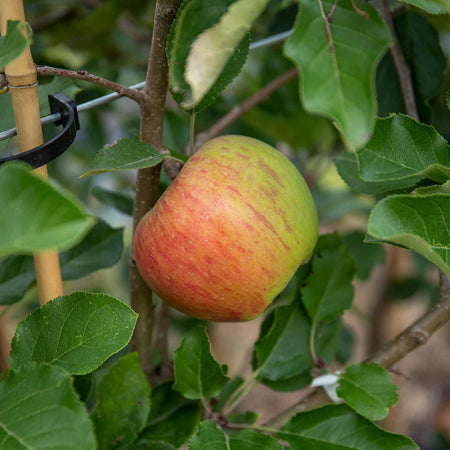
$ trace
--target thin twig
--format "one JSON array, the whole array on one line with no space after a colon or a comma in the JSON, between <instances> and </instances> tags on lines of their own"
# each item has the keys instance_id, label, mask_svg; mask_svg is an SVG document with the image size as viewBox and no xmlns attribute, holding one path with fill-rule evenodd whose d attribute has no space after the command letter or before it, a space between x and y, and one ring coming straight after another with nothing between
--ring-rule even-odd
<instances>
[{"instance_id":1,"label":"thin twig","mask_svg":"<svg viewBox=\"0 0 450 450\"><path fill-rule=\"evenodd\" d=\"M158 0L156 4L154 24L149 62L146 77L146 83L142 93L141 108L140 137L142 141L150 144L163 153L162 135L166 95L168 84L168 70L165 50L167 38L181 0ZM153 314L152 297L152 292L145 283L139 273L132 257L130 266L131 294L131 304L133 308L139 315L132 342L132 346L138 353L141 366L145 374L150 378L152 367L151 360ZM138 170L133 215L133 231L141 219L156 203L158 196L161 165Z\"/></svg>"},{"instance_id":2,"label":"thin twig","mask_svg":"<svg viewBox=\"0 0 450 450\"><path fill-rule=\"evenodd\" d=\"M111 81L83 70L78 70L76 71L52 67L36 65L38 75L43 76L55 76L72 78L90 82L116 92L121 96L129 97L138 103L140 103L143 97L142 92Z\"/></svg>"},{"instance_id":3,"label":"thin twig","mask_svg":"<svg viewBox=\"0 0 450 450\"><path fill-rule=\"evenodd\" d=\"M351 0L352 7L356 13L366 18L369 18L369 14L365 11L361 10L356 4L355 0Z\"/></svg>"},{"instance_id":4,"label":"thin twig","mask_svg":"<svg viewBox=\"0 0 450 450\"><path fill-rule=\"evenodd\" d=\"M196 143L196 147L217 136L241 117L246 112L252 108L268 99L272 94L272 93L292 79L296 77L298 72L296 68L292 68L270 82L260 90L240 104L234 107L225 115L208 129L208 130L197 135Z\"/></svg>"},{"instance_id":5,"label":"thin twig","mask_svg":"<svg viewBox=\"0 0 450 450\"><path fill-rule=\"evenodd\" d=\"M389 369L396 363L408 354L418 347L424 345L434 333L444 325L450 321L450 278L440 271L440 296L438 301L434 306L411 325L396 337L381 347L370 357L364 363L376 363L385 368ZM278 427L285 423L294 415L300 412L313 409L324 405L331 402L324 390L317 388L298 402L264 424L270 427Z\"/></svg>"},{"instance_id":6,"label":"thin twig","mask_svg":"<svg viewBox=\"0 0 450 450\"><path fill-rule=\"evenodd\" d=\"M321 0L317 0L322 18L324 22L327 36L328 44L329 49L331 54L334 56L335 54L335 50L333 41L333 37L331 32L330 23L326 14L323 7L322 2Z\"/></svg>"},{"instance_id":7,"label":"thin twig","mask_svg":"<svg viewBox=\"0 0 450 450\"><path fill-rule=\"evenodd\" d=\"M406 111L408 115L418 121L419 117L415 101L414 91L409 67L407 64L397 37L394 26L392 17L389 8L388 0L379 0L380 13L388 28L392 37L393 44L390 50L396 69L401 87L403 97Z\"/></svg>"}]
</instances>

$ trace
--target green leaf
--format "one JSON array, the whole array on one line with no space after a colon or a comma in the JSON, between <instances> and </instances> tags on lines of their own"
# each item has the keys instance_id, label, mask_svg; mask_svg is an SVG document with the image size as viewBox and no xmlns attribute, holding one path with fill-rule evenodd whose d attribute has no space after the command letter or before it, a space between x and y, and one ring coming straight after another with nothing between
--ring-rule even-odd
<instances>
[{"instance_id":1,"label":"green leaf","mask_svg":"<svg viewBox=\"0 0 450 450\"><path fill-rule=\"evenodd\" d=\"M387 450L419 450L416 444L407 437L382 430L368 420L358 415L345 405L330 405L310 411L299 413L286 424L279 433L278 437L288 442L293 450L315 449L326 450Z\"/></svg>"},{"instance_id":2,"label":"green leaf","mask_svg":"<svg viewBox=\"0 0 450 450\"><path fill-rule=\"evenodd\" d=\"M80 243L68 250L60 254L61 271L63 280L69 280L80 278L98 270L110 267L117 263L122 253L123 247L122 233L124 229L113 229L104 222L100 220L88 233ZM25 255L6 257L0 261L0 305L11 304L20 301L36 278L33 260L33 256Z\"/></svg>"},{"instance_id":3,"label":"green leaf","mask_svg":"<svg viewBox=\"0 0 450 450\"><path fill-rule=\"evenodd\" d=\"M38 176L32 173L28 167L22 164L6 164L0 167L0 209L2 213L0 217L0 255L4 256L16 253L25 253L59 247L67 247L77 241L85 234L92 224L93 220L75 198L64 191L55 189Z\"/></svg>"},{"instance_id":4,"label":"green leaf","mask_svg":"<svg viewBox=\"0 0 450 450\"><path fill-rule=\"evenodd\" d=\"M162 162L165 156L148 144L132 138L121 138L113 144L104 146L95 156L94 161L90 170L82 175L81 177L115 171L122 170L128 170L152 167Z\"/></svg>"},{"instance_id":5,"label":"green leaf","mask_svg":"<svg viewBox=\"0 0 450 450\"><path fill-rule=\"evenodd\" d=\"M355 348L355 343L356 339L353 330L348 326L344 325L342 329L342 333L338 345L336 355L336 360L342 364L346 364L353 355Z\"/></svg>"},{"instance_id":6,"label":"green leaf","mask_svg":"<svg viewBox=\"0 0 450 450\"><path fill-rule=\"evenodd\" d=\"M429 13L434 14L441 14L450 13L450 5L447 0L399 0L405 3L415 6Z\"/></svg>"},{"instance_id":7,"label":"green leaf","mask_svg":"<svg viewBox=\"0 0 450 450\"><path fill-rule=\"evenodd\" d=\"M450 194L432 194L424 196L398 195L386 198L377 204L370 215L368 226L368 233L375 239L403 246L418 252L450 276L450 235L449 231L450 217Z\"/></svg>"},{"instance_id":8,"label":"green leaf","mask_svg":"<svg viewBox=\"0 0 450 450\"><path fill-rule=\"evenodd\" d=\"M123 247L123 228L115 229L109 226L106 222L99 220L80 243L60 254L60 259L62 276L64 280L70 280L80 278L101 269L111 267L117 263L122 255Z\"/></svg>"},{"instance_id":9,"label":"green leaf","mask_svg":"<svg viewBox=\"0 0 450 450\"><path fill-rule=\"evenodd\" d=\"M376 9L364 2L356 1L357 6L368 14L367 18L355 11L350 0L342 0L337 3L332 0L303 0L301 4L301 10L293 34L285 44L285 53L296 65L301 73L299 80L300 97L306 110L312 113L320 114L331 118L342 134L349 147L360 148L369 138L374 125L376 113L376 104L374 96L374 76L377 63L391 42L388 30ZM330 12L331 8L336 8L329 23L326 17ZM330 38L326 32L329 24Z\"/></svg>"},{"instance_id":10,"label":"green leaf","mask_svg":"<svg viewBox=\"0 0 450 450\"><path fill-rule=\"evenodd\" d=\"M127 450L150 450L148 449L155 450L175 450L175 447L168 443L160 441L148 440L149 439L139 438L137 441L128 447Z\"/></svg>"},{"instance_id":11,"label":"green leaf","mask_svg":"<svg viewBox=\"0 0 450 450\"><path fill-rule=\"evenodd\" d=\"M217 396L229 379L224 373L221 365L215 360L211 354L209 341L203 326L198 326L187 332L182 341L180 347L174 352L175 374L175 382L173 389L179 392L185 397L189 399L211 398Z\"/></svg>"},{"instance_id":12,"label":"green leaf","mask_svg":"<svg viewBox=\"0 0 450 450\"><path fill-rule=\"evenodd\" d=\"M189 450L282 450L283 446L274 438L252 430L244 430L236 432L227 437L222 429L218 429L216 423L212 420L205 420L200 424L197 432L189 441Z\"/></svg>"},{"instance_id":13,"label":"green leaf","mask_svg":"<svg viewBox=\"0 0 450 450\"><path fill-rule=\"evenodd\" d=\"M238 45L231 56L217 79L209 90L196 106L194 109L195 113L199 113L211 105L221 93L236 77L241 71L246 62L249 52L251 39L250 38L250 33L247 33Z\"/></svg>"},{"instance_id":14,"label":"green leaf","mask_svg":"<svg viewBox=\"0 0 450 450\"><path fill-rule=\"evenodd\" d=\"M283 446L275 439L271 436L265 435L256 431L248 429L240 431L229 436L229 446L230 450L283 450Z\"/></svg>"},{"instance_id":15,"label":"green leaf","mask_svg":"<svg viewBox=\"0 0 450 450\"><path fill-rule=\"evenodd\" d=\"M23 33L24 29L26 29L26 24L17 20L7 20L7 31L5 36L0 36L0 70L4 68L8 64L21 55L31 42L31 38L27 37Z\"/></svg>"},{"instance_id":16,"label":"green leaf","mask_svg":"<svg viewBox=\"0 0 450 450\"><path fill-rule=\"evenodd\" d=\"M313 365L308 347L310 326L310 321L298 302L292 302L290 305L278 307L273 314L273 322L267 333L260 336L254 347L259 377L271 380L287 379L302 373Z\"/></svg>"},{"instance_id":17,"label":"green leaf","mask_svg":"<svg viewBox=\"0 0 450 450\"><path fill-rule=\"evenodd\" d=\"M183 111L179 110L176 112L170 109L166 109L164 114L163 135L163 143L164 147L170 149L171 153L175 152L180 153L187 157L187 156L184 152L186 144L189 140L189 128L190 124L189 115Z\"/></svg>"},{"instance_id":18,"label":"green leaf","mask_svg":"<svg viewBox=\"0 0 450 450\"><path fill-rule=\"evenodd\" d=\"M230 450L225 433L220 429L218 429L214 420L206 420L201 422L196 433L190 439L188 449L191 450Z\"/></svg>"},{"instance_id":19,"label":"green leaf","mask_svg":"<svg viewBox=\"0 0 450 450\"><path fill-rule=\"evenodd\" d=\"M35 272L33 258L27 255L20 255L2 259L0 263L0 305L9 305L17 302L21 300L30 286L35 280Z\"/></svg>"},{"instance_id":20,"label":"green leaf","mask_svg":"<svg viewBox=\"0 0 450 450\"><path fill-rule=\"evenodd\" d=\"M0 384L0 449L4 450L21 449L56 448L94 450L96 446L92 425L87 413L72 387L70 376L64 371L57 367L45 365L29 364L14 370L10 370L7 376Z\"/></svg>"},{"instance_id":21,"label":"green leaf","mask_svg":"<svg viewBox=\"0 0 450 450\"><path fill-rule=\"evenodd\" d=\"M389 408L395 405L398 399L397 390L397 386L391 382L391 376L387 370L375 364L356 364L347 368L346 372L339 375L339 385L337 389L337 393L346 403L358 413L370 420L382 420L389 414Z\"/></svg>"},{"instance_id":22,"label":"green leaf","mask_svg":"<svg viewBox=\"0 0 450 450\"><path fill-rule=\"evenodd\" d=\"M425 16L414 11L408 11L398 16L395 21L395 27L397 36L402 46L403 52L407 61L412 71L414 82L416 88L424 98L428 99L437 95L443 83L447 64L446 57L442 49L439 38L439 34Z\"/></svg>"},{"instance_id":23,"label":"green leaf","mask_svg":"<svg viewBox=\"0 0 450 450\"><path fill-rule=\"evenodd\" d=\"M214 24L218 23L234 0L211 0L206 3L201 0L188 0L183 2L173 23L167 43L167 51L169 70L169 85L174 99L183 107L190 109L185 104L192 99L190 87L185 78L185 69L192 45L199 35ZM210 105L220 93L239 73L245 63L249 49L249 37L244 34L239 44L214 83L209 89L203 98L195 107L195 113L199 112Z\"/></svg>"},{"instance_id":24,"label":"green leaf","mask_svg":"<svg viewBox=\"0 0 450 450\"><path fill-rule=\"evenodd\" d=\"M247 411L245 412L238 412L232 413L227 416L227 421L234 424L243 424L252 425L256 423L260 416L261 415L253 411Z\"/></svg>"},{"instance_id":25,"label":"green leaf","mask_svg":"<svg viewBox=\"0 0 450 450\"><path fill-rule=\"evenodd\" d=\"M306 377L305 371L314 367L309 347L309 338L311 330L311 323L299 301L294 301L290 305L277 307L274 312L268 316L263 324L261 334L254 347L255 351L254 367L258 374L258 379L265 384L278 390L292 390L294 386L302 385L310 379ZM337 335L341 330L341 321L334 321L330 323L319 324L315 342L316 354L328 363L333 357L339 340Z\"/></svg>"},{"instance_id":26,"label":"green leaf","mask_svg":"<svg viewBox=\"0 0 450 450\"><path fill-rule=\"evenodd\" d=\"M240 375L228 381L221 391L217 398L217 402L213 408L215 412L219 412L234 393L242 384L244 380Z\"/></svg>"},{"instance_id":27,"label":"green leaf","mask_svg":"<svg viewBox=\"0 0 450 450\"><path fill-rule=\"evenodd\" d=\"M317 186L312 189L312 193L319 217L319 223L324 224L328 222L333 222L340 219L346 215L358 213L368 214L371 210L370 203L356 195L347 189L322 188Z\"/></svg>"},{"instance_id":28,"label":"green leaf","mask_svg":"<svg viewBox=\"0 0 450 450\"><path fill-rule=\"evenodd\" d=\"M422 196L434 194L450 194L450 180L448 181L442 185L434 185L423 187L422 187L415 189L412 193L416 195Z\"/></svg>"},{"instance_id":29,"label":"green leaf","mask_svg":"<svg viewBox=\"0 0 450 450\"><path fill-rule=\"evenodd\" d=\"M444 81L447 61L441 46L438 32L424 15L412 10L406 9L402 12L396 13L394 19L394 28L413 81L415 101L422 122L431 122L431 113L428 103L429 99L437 95ZM376 85L379 116L387 116L391 113L406 113L399 80L392 56L388 51L383 58L378 67Z\"/></svg>"},{"instance_id":30,"label":"green leaf","mask_svg":"<svg viewBox=\"0 0 450 450\"><path fill-rule=\"evenodd\" d=\"M137 354L131 353L120 359L101 380L98 389L98 395L97 406L92 415L99 449L124 448L130 444L136 439L139 432L144 428L150 409L150 386L140 366Z\"/></svg>"},{"instance_id":31,"label":"green leaf","mask_svg":"<svg viewBox=\"0 0 450 450\"><path fill-rule=\"evenodd\" d=\"M410 178L380 182L370 182L362 179L359 174L356 154L347 152L341 156L336 157L334 161L338 172L341 177L353 191L362 193L375 195L389 192L404 191L406 187L411 187L411 180Z\"/></svg>"},{"instance_id":32,"label":"green leaf","mask_svg":"<svg viewBox=\"0 0 450 450\"><path fill-rule=\"evenodd\" d=\"M133 199L131 196L123 194L119 192L108 190L104 188L99 186L95 186L91 191L91 193L96 199L102 203L115 209L131 217L133 213Z\"/></svg>"},{"instance_id":33,"label":"green leaf","mask_svg":"<svg viewBox=\"0 0 450 450\"><path fill-rule=\"evenodd\" d=\"M378 109L378 117L384 117L388 116L392 113L406 113L403 96L402 95L400 83L391 52L386 52L380 61L377 68L376 75L376 90Z\"/></svg>"},{"instance_id":34,"label":"green leaf","mask_svg":"<svg viewBox=\"0 0 450 450\"><path fill-rule=\"evenodd\" d=\"M307 387L311 384L312 381L311 370L309 369L304 372L298 375L289 378L277 380L273 380L266 378L258 378L258 381L271 389L275 391L283 392L287 392L298 391Z\"/></svg>"},{"instance_id":35,"label":"green leaf","mask_svg":"<svg viewBox=\"0 0 450 450\"><path fill-rule=\"evenodd\" d=\"M191 98L184 102L184 107L188 109L195 108L201 101L212 87L223 71L228 61L232 56L241 41L249 31L253 23L266 7L268 0L254 0L250 2L243 0L235 0L229 7L227 12L220 18L219 22L199 35L192 44L186 64L184 77L190 86Z\"/></svg>"},{"instance_id":36,"label":"green leaf","mask_svg":"<svg viewBox=\"0 0 450 450\"><path fill-rule=\"evenodd\" d=\"M410 178L410 186L414 185L423 178L429 178L439 183L447 181L450 177L450 152L445 140L437 133L433 127L417 122L408 116L402 115L394 115L387 118L378 119L372 137L363 149L359 150L357 154L358 158L361 178L367 181L380 182Z\"/></svg>"},{"instance_id":37,"label":"green leaf","mask_svg":"<svg viewBox=\"0 0 450 450\"><path fill-rule=\"evenodd\" d=\"M194 432L200 420L201 410L201 405L199 401L191 401L186 399L176 392L172 390L172 381L168 381L153 388L151 396L151 410L146 427L141 435L140 440L151 441L161 441L169 443L178 449Z\"/></svg>"},{"instance_id":38,"label":"green leaf","mask_svg":"<svg viewBox=\"0 0 450 450\"><path fill-rule=\"evenodd\" d=\"M306 286L301 290L302 296L302 301L312 321L313 329L321 320L330 320L350 307L352 303L354 290L352 284L353 277L356 271L355 263L341 237L336 234L332 234L327 236L321 236L312 259L312 271L306 282ZM327 239L327 245L322 248L323 244Z\"/></svg>"},{"instance_id":39,"label":"green leaf","mask_svg":"<svg viewBox=\"0 0 450 450\"><path fill-rule=\"evenodd\" d=\"M86 374L97 368L109 357L124 347L130 340L136 321L137 316L129 307L119 300L104 294L76 292L65 296L59 297L36 310L18 325L12 344L12 348L9 360L10 367L15 368L33 361L56 365L61 367L71 374Z\"/></svg>"},{"instance_id":40,"label":"green leaf","mask_svg":"<svg viewBox=\"0 0 450 450\"><path fill-rule=\"evenodd\" d=\"M368 279L372 270L375 266L383 263L385 259L384 249L381 245L374 243L368 243L364 242L365 234L357 231L343 235L343 239L350 252L351 256L355 259L357 268L356 277L363 281Z\"/></svg>"}]
</instances>

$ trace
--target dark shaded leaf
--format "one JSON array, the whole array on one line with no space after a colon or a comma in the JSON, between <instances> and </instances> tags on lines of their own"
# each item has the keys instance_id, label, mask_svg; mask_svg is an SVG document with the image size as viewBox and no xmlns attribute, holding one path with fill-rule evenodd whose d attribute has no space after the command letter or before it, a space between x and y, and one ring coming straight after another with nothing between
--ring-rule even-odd
<instances>
[{"instance_id":1,"label":"dark shaded leaf","mask_svg":"<svg viewBox=\"0 0 450 450\"><path fill-rule=\"evenodd\" d=\"M187 400L178 393L172 390L172 381L168 381L153 388L151 396L151 410L146 427L139 438L138 442L145 441L161 441L169 443L178 448L191 436L200 421L201 407L200 402Z\"/></svg>"},{"instance_id":2,"label":"dark shaded leaf","mask_svg":"<svg viewBox=\"0 0 450 450\"><path fill-rule=\"evenodd\" d=\"M95 186L92 190L91 193L95 198L104 204L108 206L112 207L126 215L132 216L133 212L133 197L123 194L119 192L108 190L99 186Z\"/></svg>"},{"instance_id":3,"label":"dark shaded leaf","mask_svg":"<svg viewBox=\"0 0 450 450\"><path fill-rule=\"evenodd\" d=\"M122 255L123 247L123 229L115 229L110 227L106 222L99 220L81 242L74 247L60 254L61 271L64 280L70 280L80 278L101 269L111 267L117 263Z\"/></svg>"},{"instance_id":4,"label":"dark shaded leaf","mask_svg":"<svg viewBox=\"0 0 450 450\"><path fill-rule=\"evenodd\" d=\"M99 449L124 448L135 440L139 432L144 428L150 409L150 386L140 366L137 354L131 353L120 359L101 380L98 389L98 395L97 406L92 415Z\"/></svg>"}]
</instances>

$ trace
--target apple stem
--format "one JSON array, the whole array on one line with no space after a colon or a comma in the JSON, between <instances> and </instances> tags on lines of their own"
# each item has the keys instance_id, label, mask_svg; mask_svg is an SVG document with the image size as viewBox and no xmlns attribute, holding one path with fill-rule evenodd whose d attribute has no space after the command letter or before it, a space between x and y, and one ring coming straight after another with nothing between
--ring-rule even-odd
<instances>
[{"instance_id":1,"label":"apple stem","mask_svg":"<svg viewBox=\"0 0 450 450\"><path fill-rule=\"evenodd\" d=\"M201 397L201 402L205 412L206 417L209 418L213 417L213 412L208 401L205 397Z\"/></svg>"},{"instance_id":2,"label":"apple stem","mask_svg":"<svg viewBox=\"0 0 450 450\"><path fill-rule=\"evenodd\" d=\"M316 355L314 346L314 342L316 331L316 321L312 321L310 334L309 343L309 348L311 357L315 366L318 367L323 367L323 363L318 359Z\"/></svg>"},{"instance_id":3,"label":"apple stem","mask_svg":"<svg viewBox=\"0 0 450 450\"><path fill-rule=\"evenodd\" d=\"M195 144L195 120L196 116L195 112L192 112L190 118L190 128L189 132L190 132L189 146L188 155L189 157L193 155L194 154Z\"/></svg>"}]
</instances>

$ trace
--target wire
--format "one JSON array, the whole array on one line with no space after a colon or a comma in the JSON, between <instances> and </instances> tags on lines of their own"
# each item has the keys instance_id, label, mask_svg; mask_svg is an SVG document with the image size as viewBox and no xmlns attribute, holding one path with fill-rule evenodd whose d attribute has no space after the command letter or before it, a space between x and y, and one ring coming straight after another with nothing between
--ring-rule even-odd
<instances>
[{"instance_id":1,"label":"wire","mask_svg":"<svg viewBox=\"0 0 450 450\"><path fill-rule=\"evenodd\" d=\"M80 113L108 103L121 97L118 93L114 92L81 104L77 106L77 112ZM250 50L253 50L278 43L283 41L292 34L292 29L260 40L250 44ZM51 123L57 122L61 117L59 113L48 115L41 119L41 124L44 125ZM16 134L16 128L10 129L0 133L0 141L14 137ZM140 82L140 83L130 86L131 89L142 89L146 82Z\"/></svg>"}]
</instances>

